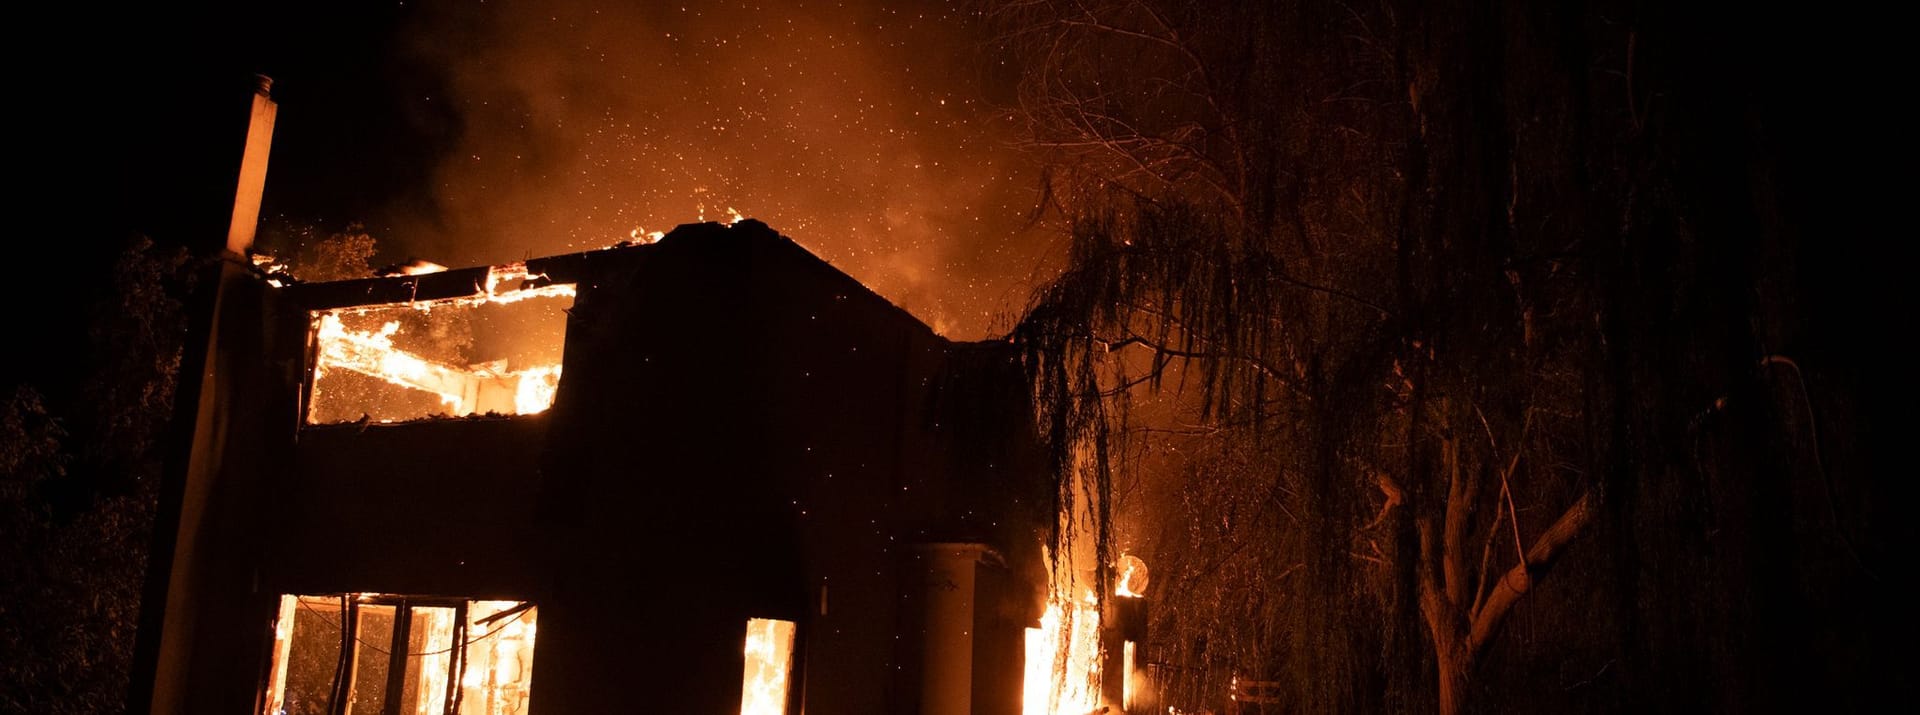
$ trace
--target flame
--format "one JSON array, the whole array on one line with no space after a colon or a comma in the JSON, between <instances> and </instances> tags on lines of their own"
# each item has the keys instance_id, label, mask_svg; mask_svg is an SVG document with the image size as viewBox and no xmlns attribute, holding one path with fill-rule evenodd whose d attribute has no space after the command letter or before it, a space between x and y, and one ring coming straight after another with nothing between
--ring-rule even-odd
<instances>
[{"instance_id":1,"label":"flame","mask_svg":"<svg viewBox=\"0 0 1920 715\"><path fill-rule=\"evenodd\" d=\"M410 605L378 593L343 594L361 604L358 608L397 615L402 607L411 611L412 626L419 639L409 646L406 688L399 692L385 691L383 682L370 691L400 701L399 711L413 715L437 715L450 711L448 705L449 685L458 674L459 712L465 715L505 715L528 712L538 613L538 607L517 601L468 601L464 640L455 642L456 609L448 605ZM309 682L333 672L333 658L296 657L294 641L337 644L341 594L322 596L302 596L282 595L275 627L275 647L266 694L266 712L277 713L288 710L290 672ZM358 658L386 660L385 642L360 641ZM316 616L303 623L295 619L299 611L310 611ZM461 655L458 668L453 657L457 650ZM307 632L318 625L320 632Z\"/></svg>"},{"instance_id":2,"label":"flame","mask_svg":"<svg viewBox=\"0 0 1920 715\"><path fill-rule=\"evenodd\" d=\"M652 243L657 243L665 237L666 233L662 231L648 231L642 226L636 226L629 230L627 239L610 247L621 247L644 241ZM726 208L727 218L726 222L729 226L738 224L747 218L741 212L730 206ZM706 223L706 206L703 202L697 205L697 221Z\"/></svg>"},{"instance_id":3,"label":"flame","mask_svg":"<svg viewBox=\"0 0 1920 715\"><path fill-rule=\"evenodd\" d=\"M364 315L384 310L411 309L429 313L436 309L510 304L535 298L572 297L577 293L573 284L526 285L547 276L530 272L523 262L490 268L483 284L476 285L473 295L384 306L370 306L317 313L314 333L318 349L315 371L315 385L331 370L340 369L364 374L406 389L427 392L437 397L447 414L458 416L483 413L536 414L552 407L562 369L560 364L542 364L507 370L503 362L466 366L444 363L412 353L394 344L402 325L398 320L384 322L378 330L352 330L341 319L343 315Z\"/></svg>"},{"instance_id":4,"label":"flame","mask_svg":"<svg viewBox=\"0 0 1920 715\"><path fill-rule=\"evenodd\" d=\"M571 284L553 284L531 287L524 285L527 281L545 280L548 275L531 273L524 262L490 267L484 286L476 286L483 289L472 296L419 303L429 309L436 305L454 304L461 305L477 305L486 303L509 304L532 298L549 297L572 297L576 295L575 285ZM522 285L511 291L503 291L499 289L507 281L522 281Z\"/></svg>"},{"instance_id":5,"label":"flame","mask_svg":"<svg viewBox=\"0 0 1920 715\"><path fill-rule=\"evenodd\" d=\"M515 400L515 410L517 414L535 414L549 409L554 401L561 369L560 365L548 365L531 368L520 372L516 385Z\"/></svg>"},{"instance_id":6,"label":"flame","mask_svg":"<svg viewBox=\"0 0 1920 715\"><path fill-rule=\"evenodd\" d=\"M791 664L795 624L789 621L755 618L748 621L745 642L745 663L742 682L741 715L783 715L787 712L788 690L788 676Z\"/></svg>"},{"instance_id":7,"label":"flame","mask_svg":"<svg viewBox=\"0 0 1920 715\"><path fill-rule=\"evenodd\" d=\"M1049 601L1038 628L1026 628L1026 660L1024 680L1023 715L1075 715L1096 711L1101 705L1101 696L1097 684L1100 673L1100 605L1097 597L1090 590L1081 601L1072 601L1055 597Z\"/></svg>"},{"instance_id":8,"label":"flame","mask_svg":"<svg viewBox=\"0 0 1920 715\"><path fill-rule=\"evenodd\" d=\"M1089 480L1075 479L1070 500L1064 500L1056 516L1059 528L1071 534L1058 552L1043 543L1044 560L1049 564L1049 594L1039 628L1027 628L1023 713L1027 715L1082 715L1122 705L1104 701L1101 684L1105 654L1101 641L1102 599L1105 589L1090 586L1100 580L1090 577L1111 566L1100 561L1094 538L1098 524L1098 512L1091 507L1105 495L1089 487ZM1093 455L1085 443L1075 446L1072 469L1091 469Z\"/></svg>"},{"instance_id":9,"label":"flame","mask_svg":"<svg viewBox=\"0 0 1920 715\"><path fill-rule=\"evenodd\" d=\"M459 369L438 364L398 349L393 345L392 337L399 329L398 321L387 321L378 332L351 331L345 328L337 314L322 314L316 334L320 349L316 371L318 375L334 368L346 369L377 377L399 386L434 393L451 413L464 413L463 373Z\"/></svg>"},{"instance_id":10,"label":"flame","mask_svg":"<svg viewBox=\"0 0 1920 715\"><path fill-rule=\"evenodd\" d=\"M426 359L395 347L392 338L400 327L398 321L388 321L376 332L347 330L336 313L322 313L315 333L320 348L316 370L316 378L331 369L346 369L374 377L404 388L433 393L452 415L474 414L488 408L503 412L505 398L495 398L511 389L513 414L536 414L551 407L562 368L558 365L542 365L522 370L497 370L487 366L462 368Z\"/></svg>"},{"instance_id":11,"label":"flame","mask_svg":"<svg viewBox=\"0 0 1920 715\"><path fill-rule=\"evenodd\" d=\"M515 601L475 601L470 603L466 655L468 662L460 685L469 691L462 696L462 711L500 715L528 712L538 608L532 606L508 618L507 623L482 624L484 618L523 605Z\"/></svg>"},{"instance_id":12,"label":"flame","mask_svg":"<svg viewBox=\"0 0 1920 715\"><path fill-rule=\"evenodd\" d=\"M411 715L443 715L446 710L446 700L454 647L455 609L448 607L435 607L415 606L414 611L414 628L424 635L418 670L420 674L419 698Z\"/></svg>"},{"instance_id":13,"label":"flame","mask_svg":"<svg viewBox=\"0 0 1920 715\"><path fill-rule=\"evenodd\" d=\"M271 254L250 253L249 258L251 263L262 275L266 276L266 282L273 287L277 288L284 287L286 282L283 278L286 274L288 267Z\"/></svg>"},{"instance_id":14,"label":"flame","mask_svg":"<svg viewBox=\"0 0 1920 715\"><path fill-rule=\"evenodd\" d=\"M1133 710L1137 694L1142 690L1139 675L1137 660L1137 647L1134 641L1128 640L1123 643L1123 705L1126 710Z\"/></svg>"},{"instance_id":15,"label":"flame","mask_svg":"<svg viewBox=\"0 0 1920 715\"><path fill-rule=\"evenodd\" d=\"M1144 561L1130 554L1123 554L1118 564L1119 574L1116 580L1115 592L1117 596L1136 598L1142 597L1149 582L1149 571Z\"/></svg>"},{"instance_id":16,"label":"flame","mask_svg":"<svg viewBox=\"0 0 1920 715\"><path fill-rule=\"evenodd\" d=\"M446 266L426 260L417 259L401 267L402 275L423 275L448 271Z\"/></svg>"}]
</instances>

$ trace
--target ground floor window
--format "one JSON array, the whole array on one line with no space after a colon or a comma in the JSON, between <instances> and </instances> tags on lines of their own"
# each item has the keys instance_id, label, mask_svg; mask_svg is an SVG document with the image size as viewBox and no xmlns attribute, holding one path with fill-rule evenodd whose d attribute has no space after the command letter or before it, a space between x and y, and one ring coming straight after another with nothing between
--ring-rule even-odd
<instances>
[{"instance_id":1,"label":"ground floor window","mask_svg":"<svg viewBox=\"0 0 1920 715\"><path fill-rule=\"evenodd\" d=\"M327 595L282 595L275 630L273 658L263 698L265 715L510 715L527 713L538 611L531 602L352 593Z\"/></svg>"}]
</instances>

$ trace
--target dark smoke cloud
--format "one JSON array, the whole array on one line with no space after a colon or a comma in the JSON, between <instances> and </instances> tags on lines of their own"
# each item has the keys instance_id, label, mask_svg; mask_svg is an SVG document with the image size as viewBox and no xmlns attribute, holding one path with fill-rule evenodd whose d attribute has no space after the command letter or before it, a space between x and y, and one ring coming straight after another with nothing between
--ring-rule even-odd
<instances>
[{"instance_id":1,"label":"dark smoke cloud","mask_svg":"<svg viewBox=\"0 0 1920 715\"><path fill-rule=\"evenodd\" d=\"M991 110L1006 81L980 48L964 10L945 4L718 2L620 3L567 0L561 2L468 4L425 9L402 32L419 61L444 69L449 96L422 96L419 102L450 104L460 130L453 150L433 173L433 214L394 222L395 239L425 257L451 264L489 263L601 246L696 219L725 220L729 208L763 220L950 336L983 337L1023 302L1047 242L1022 228L1035 200L1035 172L1011 143L1005 117Z\"/></svg>"}]
</instances>

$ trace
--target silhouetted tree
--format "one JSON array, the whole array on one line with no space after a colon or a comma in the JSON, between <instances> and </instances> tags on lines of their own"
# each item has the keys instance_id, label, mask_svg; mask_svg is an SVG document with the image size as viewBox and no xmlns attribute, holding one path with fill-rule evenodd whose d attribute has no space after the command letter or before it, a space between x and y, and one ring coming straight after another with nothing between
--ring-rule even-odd
<instances>
[{"instance_id":1,"label":"silhouetted tree","mask_svg":"<svg viewBox=\"0 0 1920 715\"><path fill-rule=\"evenodd\" d=\"M311 226L294 231L296 245L288 262L289 271L302 281L319 282L364 278L374 276L373 259L377 252L376 240L361 224L352 223L342 230L321 235Z\"/></svg>"},{"instance_id":2,"label":"silhouetted tree","mask_svg":"<svg viewBox=\"0 0 1920 715\"><path fill-rule=\"evenodd\" d=\"M1423 693L1445 713L1459 712L1488 687L1475 678L1517 606L1538 589L1548 568L1611 510L1615 531L1640 529L1637 501L1608 504L1660 470L1688 469L1676 455L1716 400L1686 378L1723 390L1755 380L1751 335L1718 332L1728 323L1769 319L1733 296L1759 279L1741 268L1755 249L1695 239L1681 172L1694 170L1669 154L1674 115L1649 109L1642 21L1666 43L1685 42L1665 17L1643 18L1631 9L1109 0L1009 0L983 8L1022 73L1017 109L1033 152L1049 166L1045 207L1071 239L1064 273L1041 290L1014 336L1024 344L1058 455L1142 449L1104 446L1110 437L1182 447L1177 504L1148 505L1169 550L1155 625L1178 692L1219 698L1229 677L1275 681L1289 707L1317 712L1417 707ZM1701 261L1721 249L1731 265L1669 268L1649 248L1668 244ZM1109 495L1106 470L1062 469L1074 488ZM1714 325L1711 340L1670 340L1664 319ZM1140 389L1175 392L1151 417L1128 412Z\"/></svg>"},{"instance_id":3,"label":"silhouetted tree","mask_svg":"<svg viewBox=\"0 0 1920 715\"><path fill-rule=\"evenodd\" d=\"M185 325L180 297L186 289L185 252L161 250L142 237L129 242L112 265L111 283L92 312L88 368L77 399L64 414L55 414L31 385L20 384L0 407L0 652L0 712L93 713L117 711L124 701L160 473L160 445L169 420Z\"/></svg>"}]
</instances>

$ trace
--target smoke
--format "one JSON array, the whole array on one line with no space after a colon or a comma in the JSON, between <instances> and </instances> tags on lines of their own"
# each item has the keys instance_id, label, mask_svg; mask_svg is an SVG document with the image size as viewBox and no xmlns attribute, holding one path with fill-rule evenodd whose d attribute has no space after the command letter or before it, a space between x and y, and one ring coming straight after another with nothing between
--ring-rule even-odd
<instances>
[{"instance_id":1,"label":"smoke","mask_svg":"<svg viewBox=\"0 0 1920 715\"><path fill-rule=\"evenodd\" d=\"M422 62L445 69L449 96L419 98L459 117L455 147L432 172L434 212L394 222L395 238L418 254L449 265L492 263L610 245L633 235L698 220L726 220L730 208L769 224L948 335L973 339L1001 327L1022 303L1047 246L1023 226L1035 199L1036 172L1012 145L1006 118L991 109L1008 82L992 72L964 10L940 3L900 10L871 3L605 3L567 0L543 3L493 3L424 9L402 31L404 44Z\"/></svg>"}]
</instances>

